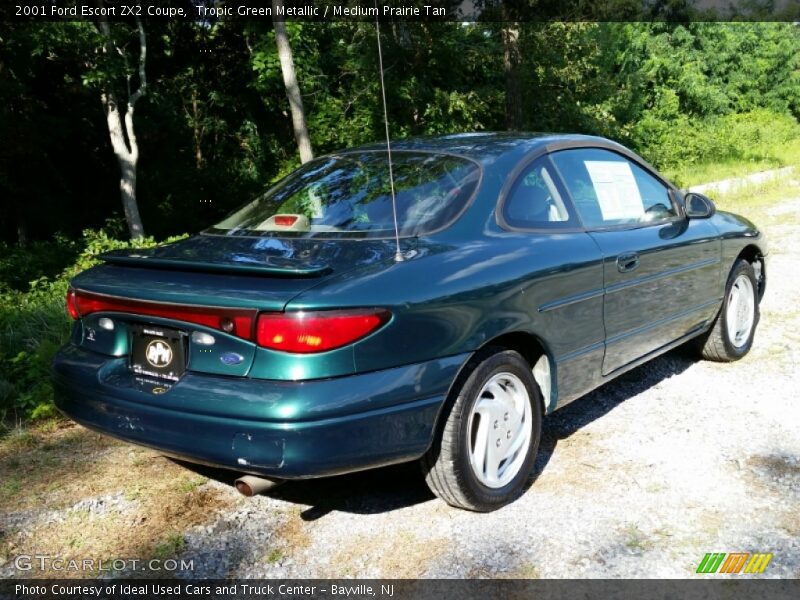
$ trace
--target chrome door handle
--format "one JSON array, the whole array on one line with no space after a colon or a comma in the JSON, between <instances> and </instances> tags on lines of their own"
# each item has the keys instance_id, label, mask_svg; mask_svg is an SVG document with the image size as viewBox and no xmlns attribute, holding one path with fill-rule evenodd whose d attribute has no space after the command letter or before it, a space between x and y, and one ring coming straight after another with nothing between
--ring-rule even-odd
<instances>
[{"instance_id":1,"label":"chrome door handle","mask_svg":"<svg viewBox=\"0 0 800 600\"><path fill-rule=\"evenodd\" d=\"M639 265L639 255L635 252L627 252L618 256L616 260L618 271L624 273L634 271Z\"/></svg>"}]
</instances>

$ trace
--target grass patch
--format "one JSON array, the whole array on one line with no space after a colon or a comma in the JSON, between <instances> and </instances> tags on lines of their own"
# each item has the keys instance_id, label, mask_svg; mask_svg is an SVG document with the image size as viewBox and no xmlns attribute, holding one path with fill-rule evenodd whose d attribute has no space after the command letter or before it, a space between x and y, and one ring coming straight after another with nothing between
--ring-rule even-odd
<instances>
[{"instance_id":1,"label":"grass patch","mask_svg":"<svg viewBox=\"0 0 800 600\"><path fill-rule=\"evenodd\" d=\"M196 478L183 482L180 486L181 491L185 493L189 493L194 491L200 486L208 482L208 478L204 478Z\"/></svg>"},{"instance_id":2,"label":"grass patch","mask_svg":"<svg viewBox=\"0 0 800 600\"><path fill-rule=\"evenodd\" d=\"M264 561L269 564L277 564L283 561L286 557L284 551L278 548L274 548L265 556Z\"/></svg>"},{"instance_id":3,"label":"grass patch","mask_svg":"<svg viewBox=\"0 0 800 600\"><path fill-rule=\"evenodd\" d=\"M772 179L761 183L744 185L732 191L724 193L709 192L709 196L713 199L719 209L738 213L762 224L767 220L772 221L785 222L797 219L797 211L789 210L784 214L771 218L767 211L773 211L787 201L800 200L800 173L797 169L790 176Z\"/></svg>"},{"instance_id":4,"label":"grass patch","mask_svg":"<svg viewBox=\"0 0 800 600\"><path fill-rule=\"evenodd\" d=\"M658 482L653 482L655 483L650 483L646 486L645 491L651 494L658 494L662 493L668 489L667 486L662 483Z\"/></svg>"},{"instance_id":5,"label":"grass patch","mask_svg":"<svg viewBox=\"0 0 800 600\"><path fill-rule=\"evenodd\" d=\"M79 560L84 557L172 558L186 549L184 534L189 528L215 521L221 510L228 508L239 498L227 498L218 490L199 487L204 478L150 451L144 451L151 459L134 465L140 453L131 451L131 447L76 426L50 433L33 432L33 446L19 454L7 454L0 459L0 513L18 515L19 519L5 533L4 549L13 547L13 554L44 554ZM102 511L72 510L77 502L91 498L119 495L122 490L124 501L114 503ZM13 468L9 466L14 458L23 456L25 468ZM42 572L41 577L60 577L64 572ZM54 514L57 518L38 521L37 515Z\"/></svg>"},{"instance_id":6,"label":"grass patch","mask_svg":"<svg viewBox=\"0 0 800 600\"><path fill-rule=\"evenodd\" d=\"M702 121L679 121L673 124L670 130L671 135L657 139L658 143L652 147L644 149L656 163L662 166L662 172L678 186L685 187L743 176L761 171L800 164L800 125L792 116L763 110L756 110L749 113L726 115ZM658 127L666 126L662 122Z\"/></svg>"},{"instance_id":7,"label":"grass patch","mask_svg":"<svg viewBox=\"0 0 800 600\"><path fill-rule=\"evenodd\" d=\"M63 509L88 496L100 496L124 490L127 500L151 499L160 494L169 498L169 514L164 521L165 529L169 529L169 517L191 516L192 521L199 518L212 494L207 490L198 488L207 480L149 451L141 450L76 425L69 425L48 433L32 429L13 433L0 440L0 483L5 484L13 480L19 480L26 491L25 495L12 501L4 495L0 500L0 512L13 512L34 508Z\"/></svg>"},{"instance_id":8,"label":"grass patch","mask_svg":"<svg viewBox=\"0 0 800 600\"><path fill-rule=\"evenodd\" d=\"M743 159L730 159L725 161L686 165L678 168L664 168L664 174L677 185L686 188L697 185L746 176L758 172L796 165L800 165L800 138L774 149L774 155L757 158Z\"/></svg>"},{"instance_id":9,"label":"grass patch","mask_svg":"<svg viewBox=\"0 0 800 600\"><path fill-rule=\"evenodd\" d=\"M186 543L183 535L177 533L173 533L168 535L165 539L157 544L153 551L152 558L163 560L176 557L177 556L186 549Z\"/></svg>"},{"instance_id":10,"label":"grass patch","mask_svg":"<svg viewBox=\"0 0 800 600\"><path fill-rule=\"evenodd\" d=\"M126 500L131 501L136 501L142 498L143 493L142 488L139 484L135 484L124 491L124 496Z\"/></svg>"},{"instance_id":11,"label":"grass patch","mask_svg":"<svg viewBox=\"0 0 800 600\"><path fill-rule=\"evenodd\" d=\"M0 501L13 501L22 488L22 483L20 477L13 476L1 483L0 486Z\"/></svg>"},{"instance_id":12,"label":"grass patch","mask_svg":"<svg viewBox=\"0 0 800 600\"><path fill-rule=\"evenodd\" d=\"M377 568L377 577L406 579L423 577L432 564L449 550L451 544L449 540L438 538L421 538L408 531L404 531L392 536L358 535L342 541L338 553L327 568L326 577L361 577L359 568L364 567ZM495 576L495 574L472 572L467 577ZM402 548L403 552L398 552L397 548Z\"/></svg>"},{"instance_id":13,"label":"grass patch","mask_svg":"<svg viewBox=\"0 0 800 600\"><path fill-rule=\"evenodd\" d=\"M19 480L26 493L17 497L6 494L0 495L0 512L10 512L39 507L44 504L61 507L84 496L87 490L86 481L94 479L95 459L114 442L76 426L45 434L36 430L21 430L6 437L0 443L0 482Z\"/></svg>"},{"instance_id":14,"label":"grass patch","mask_svg":"<svg viewBox=\"0 0 800 600\"><path fill-rule=\"evenodd\" d=\"M623 531L624 538L623 543L627 548L635 552L643 552L652 549L655 545L654 541L647 536L636 524L630 524Z\"/></svg>"},{"instance_id":15,"label":"grass patch","mask_svg":"<svg viewBox=\"0 0 800 600\"><path fill-rule=\"evenodd\" d=\"M31 429L27 429L20 427L8 430L7 434L0 439L0 457L6 454L32 449L39 445L39 439Z\"/></svg>"},{"instance_id":16,"label":"grass patch","mask_svg":"<svg viewBox=\"0 0 800 600\"><path fill-rule=\"evenodd\" d=\"M523 563L511 573L507 575L508 578L515 579L541 579L542 576L541 572L537 566L531 563Z\"/></svg>"},{"instance_id":17,"label":"grass patch","mask_svg":"<svg viewBox=\"0 0 800 600\"><path fill-rule=\"evenodd\" d=\"M781 488L783 486L789 487L790 485L794 488L796 483L800 483L800 462L794 457L790 455L755 455L747 458L747 463L751 470L751 473L766 485L768 486Z\"/></svg>"}]
</instances>

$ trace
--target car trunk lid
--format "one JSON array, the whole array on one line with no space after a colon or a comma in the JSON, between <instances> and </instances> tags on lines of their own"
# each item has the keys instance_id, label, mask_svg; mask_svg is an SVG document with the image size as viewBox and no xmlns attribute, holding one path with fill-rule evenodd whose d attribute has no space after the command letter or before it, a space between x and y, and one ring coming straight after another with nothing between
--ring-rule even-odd
<instances>
[{"instance_id":1,"label":"car trunk lid","mask_svg":"<svg viewBox=\"0 0 800 600\"><path fill-rule=\"evenodd\" d=\"M341 243L310 243L304 240L291 241L273 238L251 238L201 235L180 242L156 248L140 250L116 250L100 256L106 263L138 267L195 272L218 273L237 273L286 278L317 277L330 273L333 269L332 265L343 250Z\"/></svg>"},{"instance_id":2,"label":"car trunk lid","mask_svg":"<svg viewBox=\"0 0 800 600\"><path fill-rule=\"evenodd\" d=\"M262 238L208 235L201 235L154 249L118 250L100 256L105 263L79 275L73 280L73 287L96 293L148 301L191 305L245 307L262 310L281 311L292 298L328 278L346 271L388 260L394 255L393 244L386 240L329 240Z\"/></svg>"},{"instance_id":3,"label":"car trunk lid","mask_svg":"<svg viewBox=\"0 0 800 600\"><path fill-rule=\"evenodd\" d=\"M175 355L189 371L241 376L248 374L256 351L254 340L255 320L259 311L280 312L297 295L338 274L383 262L390 265L394 251L393 242L384 240L323 240L231 237L202 235L155 249L115 251L102 256L104 263L77 275L72 282L82 328L80 345L97 352L119 357L128 356L131 370L128 376L119 378L119 385L128 386L142 374L161 373L156 367L148 368L144 362L151 350L155 358ZM171 362L166 361L165 366L175 380ZM225 326L225 318L233 322L229 330Z\"/></svg>"}]
</instances>

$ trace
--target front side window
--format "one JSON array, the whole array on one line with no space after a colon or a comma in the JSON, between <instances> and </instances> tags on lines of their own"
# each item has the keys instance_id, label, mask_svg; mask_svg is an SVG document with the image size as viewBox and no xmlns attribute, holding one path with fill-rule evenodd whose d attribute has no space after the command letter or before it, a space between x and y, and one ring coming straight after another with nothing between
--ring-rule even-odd
<instances>
[{"instance_id":1,"label":"front side window","mask_svg":"<svg viewBox=\"0 0 800 600\"><path fill-rule=\"evenodd\" d=\"M668 187L637 164L618 154L607 150L592 148L583 148L555 152L551 156L568 189L585 227L589 228L641 224L660 221L676 216Z\"/></svg>"},{"instance_id":2,"label":"front side window","mask_svg":"<svg viewBox=\"0 0 800 600\"><path fill-rule=\"evenodd\" d=\"M546 158L539 158L523 170L512 187L503 204L503 217L506 223L513 228L534 229L562 228L576 224L555 182L551 166Z\"/></svg>"},{"instance_id":3,"label":"front side window","mask_svg":"<svg viewBox=\"0 0 800 600\"><path fill-rule=\"evenodd\" d=\"M389 237L394 235L393 209L387 156L385 152L363 151L323 157L307 163L262 195L212 228L209 233L232 235L277 235L291 237ZM401 236L414 236L432 232L447 226L462 213L480 181L480 168L472 161L456 156L418 152L396 151L392 153L398 227Z\"/></svg>"}]
</instances>

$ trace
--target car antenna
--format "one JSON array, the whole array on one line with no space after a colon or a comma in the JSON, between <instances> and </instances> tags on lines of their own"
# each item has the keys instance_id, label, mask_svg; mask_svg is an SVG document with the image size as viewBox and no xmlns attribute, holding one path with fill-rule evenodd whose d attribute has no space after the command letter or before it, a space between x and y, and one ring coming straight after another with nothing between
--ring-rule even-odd
<instances>
[{"instance_id":1,"label":"car antenna","mask_svg":"<svg viewBox=\"0 0 800 600\"><path fill-rule=\"evenodd\" d=\"M378 12L377 0L375 0L376 16L376 32L378 52L380 76L386 140L391 194L393 219L395 234L396 250L394 259L396 263L404 260L400 247L400 239L397 215L396 200L393 173L393 167L391 149L387 106L386 99L384 76Z\"/></svg>"}]
</instances>

